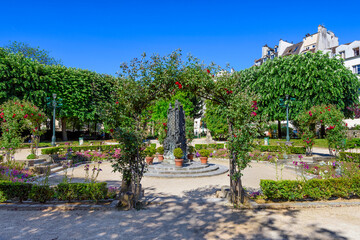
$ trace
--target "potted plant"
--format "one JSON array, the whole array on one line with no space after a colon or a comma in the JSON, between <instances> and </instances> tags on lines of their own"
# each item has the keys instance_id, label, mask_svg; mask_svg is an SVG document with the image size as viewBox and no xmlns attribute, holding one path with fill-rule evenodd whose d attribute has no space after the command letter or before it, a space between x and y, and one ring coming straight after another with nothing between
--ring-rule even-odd
<instances>
[{"instance_id":1,"label":"potted plant","mask_svg":"<svg viewBox=\"0 0 360 240\"><path fill-rule=\"evenodd\" d=\"M159 162L162 162L164 159L163 155L164 153L164 148L165 147L161 146L156 149L156 150L158 154L157 157Z\"/></svg>"},{"instance_id":2,"label":"potted plant","mask_svg":"<svg viewBox=\"0 0 360 240\"><path fill-rule=\"evenodd\" d=\"M200 157L201 164L205 164L203 165L207 164L207 161L210 154L210 151L206 149L201 149L199 152L201 156Z\"/></svg>"},{"instance_id":3,"label":"potted plant","mask_svg":"<svg viewBox=\"0 0 360 240\"><path fill-rule=\"evenodd\" d=\"M183 158L183 152L181 148L175 148L173 154L174 152L175 160L175 166L178 167L182 167L184 159Z\"/></svg>"},{"instance_id":4,"label":"potted plant","mask_svg":"<svg viewBox=\"0 0 360 240\"><path fill-rule=\"evenodd\" d=\"M195 152L195 148L193 146L189 146L188 148L189 154L188 153L187 158L191 160L192 161L193 161L194 155L193 153Z\"/></svg>"},{"instance_id":5,"label":"potted plant","mask_svg":"<svg viewBox=\"0 0 360 240\"><path fill-rule=\"evenodd\" d=\"M156 153L156 149L152 147L148 147L145 149L146 159L145 157L146 162L148 165L152 165L153 164L154 154Z\"/></svg>"}]
</instances>

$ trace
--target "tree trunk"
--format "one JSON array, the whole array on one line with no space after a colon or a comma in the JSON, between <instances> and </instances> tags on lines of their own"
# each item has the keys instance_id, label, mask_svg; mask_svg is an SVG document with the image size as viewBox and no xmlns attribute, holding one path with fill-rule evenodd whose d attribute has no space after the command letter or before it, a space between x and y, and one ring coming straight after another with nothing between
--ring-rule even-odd
<instances>
[{"instance_id":1,"label":"tree trunk","mask_svg":"<svg viewBox=\"0 0 360 240\"><path fill-rule=\"evenodd\" d=\"M282 121L278 120L278 139L281 139L282 138L281 127L281 122Z\"/></svg>"},{"instance_id":2,"label":"tree trunk","mask_svg":"<svg viewBox=\"0 0 360 240\"><path fill-rule=\"evenodd\" d=\"M62 132L62 140L64 141L68 141L66 129L66 118L64 117L61 118Z\"/></svg>"}]
</instances>

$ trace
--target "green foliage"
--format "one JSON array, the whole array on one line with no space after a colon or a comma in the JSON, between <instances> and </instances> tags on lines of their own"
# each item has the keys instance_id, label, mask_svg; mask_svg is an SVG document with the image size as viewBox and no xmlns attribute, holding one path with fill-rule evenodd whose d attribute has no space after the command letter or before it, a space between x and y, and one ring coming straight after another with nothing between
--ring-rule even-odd
<instances>
[{"instance_id":1,"label":"green foliage","mask_svg":"<svg viewBox=\"0 0 360 240\"><path fill-rule=\"evenodd\" d=\"M336 105L338 109L344 111L346 118L352 115L351 111L344 108L358 102L358 91L360 84L356 76L350 70L346 68L341 60L331 57L327 54L322 54L320 51L314 54L310 53L276 58L270 61L267 61L259 67L255 67L242 71L237 74L242 87L250 86L250 89L262 96L259 106L259 113L268 116L270 120L283 120L286 116L286 109L280 106L280 98L284 99L287 94L297 100L290 102L290 119L294 119L299 111L310 109L313 105L330 104Z\"/></svg>"},{"instance_id":2,"label":"green foliage","mask_svg":"<svg viewBox=\"0 0 360 240\"><path fill-rule=\"evenodd\" d=\"M156 151L157 150L153 147L150 146L148 147L144 150L145 155L148 157L153 157L155 155Z\"/></svg>"},{"instance_id":3,"label":"green foliage","mask_svg":"<svg viewBox=\"0 0 360 240\"><path fill-rule=\"evenodd\" d=\"M35 159L38 157L34 154L29 154L27 157L27 159Z\"/></svg>"},{"instance_id":4,"label":"green foliage","mask_svg":"<svg viewBox=\"0 0 360 240\"><path fill-rule=\"evenodd\" d=\"M4 50L9 53L17 54L21 54L26 58L28 58L32 60L35 60L42 64L49 65L55 65L62 64L61 60L57 60L54 58L49 56L49 52L39 48L41 47L31 47L29 44L21 42L14 41L7 44L9 45L4 46Z\"/></svg>"},{"instance_id":5,"label":"green foliage","mask_svg":"<svg viewBox=\"0 0 360 240\"><path fill-rule=\"evenodd\" d=\"M164 153L164 148L165 147L161 146L156 149L156 150L158 154L163 155Z\"/></svg>"},{"instance_id":6,"label":"green foliage","mask_svg":"<svg viewBox=\"0 0 360 240\"><path fill-rule=\"evenodd\" d=\"M92 151L95 150L99 150L103 152L106 151L114 150L115 149L122 148L122 145L118 144L114 145L92 145L84 146L71 146L72 151L76 152L77 151L84 151L88 150ZM61 152L66 150L66 148L64 147L51 147L53 148L49 148L41 149L41 153L45 155L47 154L51 155L52 154L57 154Z\"/></svg>"},{"instance_id":7,"label":"green foliage","mask_svg":"<svg viewBox=\"0 0 360 240\"><path fill-rule=\"evenodd\" d=\"M156 143L152 143L151 145L150 143L150 147L156 149Z\"/></svg>"},{"instance_id":8,"label":"green foliage","mask_svg":"<svg viewBox=\"0 0 360 240\"><path fill-rule=\"evenodd\" d=\"M212 103L211 101L206 101L206 105L205 116L203 119L205 121L207 128L211 133L212 137L217 138L227 138L228 134L228 124L226 114L226 109L220 105Z\"/></svg>"},{"instance_id":9,"label":"green foliage","mask_svg":"<svg viewBox=\"0 0 360 240\"><path fill-rule=\"evenodd\" d=\"M7 200L2 191L0 191L0 203L5 202Z\"/></svg>"},{"instance_id":10,"label":"green foliage","mask_svg":"<svg viewBox=\"0 0 360 240\"><path fill-rule=\"evenodd\" d=\"M340 161L342 161L358 163L360 164L360 153L346 152L341 152L340 151L339 156Z\"/></svg>"},{"instance_id":11,"label":"green foliage","mask_svg":"<svg viewBox=\"0 0 360 240\"><path fill-rule=\"evenodd\" d=\"M3 196L7 199L18 199L20 203L21 202L24 200L27 200L32 187L32 184L28 183L17 182L5 181L0 181L0 192L3 192Z\"/></svg>"},{"instance_id":12,"label":"green foliage","mask_svg":"<svg viewBox=\"0 0 360 240\"><path fill-rule=\"evenodd\" d=\"M306 198L310 198L316 200L326 200L332 197L337 197L348 198L354 196L360 196L360 177L350 179L348 178L326 179L312 179L307 181L287 180L276 181L272 180L261 180L260 185L263 192L267 199L274 200L291 201L298 200L302 200Z\"/></svg>"},{"instance_id":13,"label":"green foliage","mask_svg":"<svg viewBox=\"0 0 360 240\"><path fill-rule=\"evenodd\" d=\"M206 149L201 149L199 152L199 153L201 156L202 157L209 157L210 155L210 151Z\"/></svg>"},{"instance_id":14,"label":"green foliage","mask_svg":"<svg viewBox=\"0 0 360 240\"><path fill-rule=\"evenodd\" d=\"M37 202L44 203L47 201L51 200L54 196L55 192L54 191L50 186L46 185L33 185L30 192L29 197L32 201Z\"/></svg>"},{"instance_id":15,"label":"green foliage","mask_svg":"<svg viewBox=\"0 0 360 240\"><path fill-rule=\"evenodd\" d=\"M45 132L40 130L40 125L46 120L46 116L41 110L31 103L26 101L19 101L9 100L0 106L1 111L0 114L1 121L0 126L2 134L0 138L1 146L5 148L7 155L13 154L16 148L19 148L24 139L31 134L37 136L39 136Z\"/></svg>"},{"instance_id":16,"label":"green foliage","mask_svg":"<svg viewBox=\"0 0 360 240\"><path fill-rule=\"evenodd\" d=\"M306 149L307 154L312 155L312 148L315 142L316 126L320 124L326 126L326 138L328 141L328 145L330 153L336 155L339 151L343 151L345 147L344 140L346 133L346 127L343 121L344 117L343 113L334 106L332 105L311 106L310 110L303 111L298 115L296 119L299 124L300 135L302 139L307 150Z\"/></svg>"},{"instance_id":17,"label":"green foliage","mask_svg":"<svg viewBox=\"0 0 360 240\"><path fill-rule=\"evenodd\" d=\"M195 151L195 147L190 145L189 144L188 149L189 154L193 154Z\"/></svg>"},{"instance_id":18,"label":"green foliage","mask_svg":"<svg viewBox=\"0 0 360 240\"><path fill-rule=\"evenodd\" d=\"M175 148L173 154L174 152L174 155L176 159L179 159L183 158L183 152L181 148Z\"/></svg>"},{"instance_id":19,"label":"green foliage","mask_svg":"<svg viewBox=\"0 0 360 240\"><path fill-rule=\"evenodd\" d=\"M206 144L195 144L195 149L198 150L205 149L209 146Z\"/></svg>"},{"instance_id":20,"label":"green foliage","mask_svg":"<svg viewBox=\"0 0 360 240\"><path fill-rule=\"evenodd\" d=\"M261 152L280 152L284 149L280 146L259 146ZM304 154L306 153L306 149L303 147L294 147L291 146L287 147L287 153L292 154Z\"/></svg>"},{"instance_id":21,"label":"green foliage","mask_svg":"<svg viewBox=\"0 0 360 240\"><path fill-rule=\"evenodd\" d=\"M59 183L55 188L56 194L55 192L56 196L59 200L65 200L69 202L73 201L74 200L93 200L97 201L106 198L108 189L107 187L107 183Z\"/></svg>"}]
</instances>

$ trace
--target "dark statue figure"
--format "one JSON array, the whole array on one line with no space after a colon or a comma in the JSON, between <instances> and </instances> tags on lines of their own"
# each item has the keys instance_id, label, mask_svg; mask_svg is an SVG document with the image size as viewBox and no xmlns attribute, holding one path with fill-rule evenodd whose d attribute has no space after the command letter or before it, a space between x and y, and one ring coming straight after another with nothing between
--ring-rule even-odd
<instances>
[{"instance_id":1,"label":"dark statue figure","mask_svg":"<svg viewBox=\"0 0 360 240\"><path fill-rule=\"evenodd\" d=\"M167 135L164 141L164 162L171 164L175 164L175 158L173 152L175 148L181 148L184 154L183 158L185 163L187 160L187 146L186 142L185 121L185 114L182 105L176 100L173 108L170 102L169 108L167 114L168 118L167 127Z\"/></svg>"}]
</instances>

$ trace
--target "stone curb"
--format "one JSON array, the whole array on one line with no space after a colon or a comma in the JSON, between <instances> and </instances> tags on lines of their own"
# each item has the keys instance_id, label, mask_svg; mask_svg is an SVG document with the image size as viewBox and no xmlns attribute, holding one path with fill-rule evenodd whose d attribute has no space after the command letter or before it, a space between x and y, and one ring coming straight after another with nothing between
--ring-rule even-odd
<instances>
[{"instance_id":1,"label":"stone curb","mask_svg":"<svg viewBox=\"0 0 360 240\"><path fill-rule=\"evenodd\" d=\"M337 207L345 207L360 206L360 201L358 202L296 202L276 203L268 203L260 204L255 202L255 201L248 199L249 206L243 206L239 208L260 209L297 209L312 208L316 208Z\"/></svg>"},{"instance_id":2,"label":"stone curb","mask_svg":"<svg viewBox=\"0 0 360 240\"><path fill-rule=\"evenodd\" d=\"M112 211L115 210L118 203L118 200L113 200L110 204L106 205L86 204L63 203L55 204L51 204L29 203L24 203L20 204L16 203L1 203L0 206L0 210L21 211L35 211L44 210L51 211L49 210L62 211L84 210Z\"/></svg>"}]
</instances>

